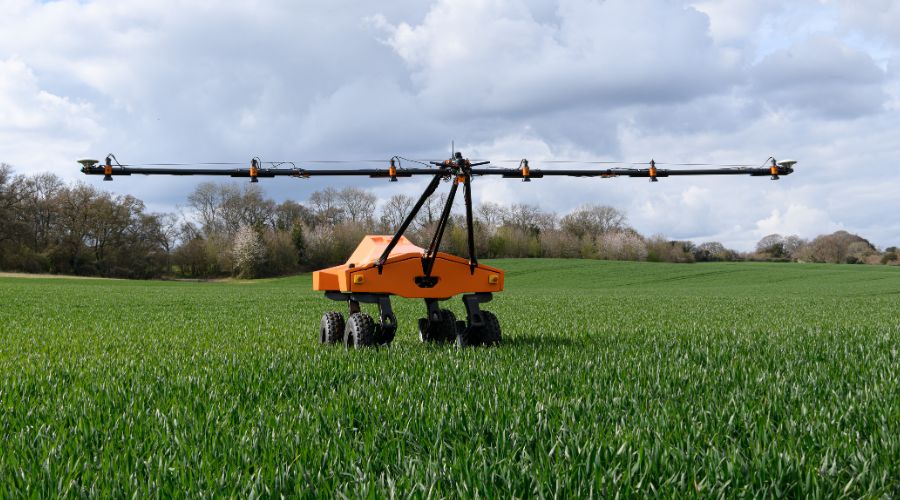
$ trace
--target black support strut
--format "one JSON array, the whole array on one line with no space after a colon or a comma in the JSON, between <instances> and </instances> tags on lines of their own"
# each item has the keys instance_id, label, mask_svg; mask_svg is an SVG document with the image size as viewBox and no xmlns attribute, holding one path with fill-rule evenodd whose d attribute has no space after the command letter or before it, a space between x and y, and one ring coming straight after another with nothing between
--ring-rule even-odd
<instances>
[{"instance_id":1,"label":"black support strut","mask_svg":"<svg viewBox=\"0 0 900 500\"><path fill-rule=\"evenodd\" d=\"M450 191L438 223L437 229L429 247L422 261L424 276L426 280L430 278L442 238L446 228L452 207L456 192L458 188L458 182L454 180Z\"/></svg>"},{"instance_id":2,"label":"black support strut","mask_svg":"<svg viewBox=\"0 0 900 500\"><path fill-rule=\"evenodd\" d=\"M475 248L474 231L472 208L471 179L471 175L466 173L464 181L464 199L466 215L467 238L469 259L470 273L474 275L474 272L478 265Z\"/></svg>"},{"instance_id":3,"label":"black support strut","mask_svg":"<svg viewBox=\"0 0 900 500\"><path fill-rule=\"evenodd\" d=\"M470 328L484 326L484 320L479 305L483 303L490 302L492 299L492 294L487 292L462 295L462 299L466 308L468 325Z\"/></svg>"},{"instance_id":4,"label":"black support strut","mask_svg":"<svg viewBox=\"0 0 900 500\"><path fill-rule=\"evenodd\" d=\"M438 172L433 178L413 208L400 226L382 254L375 263L380 274L384 264L392 251L399 241L399 239L405 232L423 206L425 202L435 191L440 181L445 176L444 172Z\"/></svg>"}]
</instances>

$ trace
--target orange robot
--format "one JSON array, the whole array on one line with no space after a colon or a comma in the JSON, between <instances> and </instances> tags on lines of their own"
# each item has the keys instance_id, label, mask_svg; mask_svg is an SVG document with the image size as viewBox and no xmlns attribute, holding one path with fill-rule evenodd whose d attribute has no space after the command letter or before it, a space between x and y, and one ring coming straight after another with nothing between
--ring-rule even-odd
<instances>
[{"instance_id":1,"label":"orange robot","mask_svg":"<svg viewBox=\"0 0 900 500\"><path fill-rule=\"evenodd\" d=\"M394 295L406 298L424 298L428 316L419 320L419 333L422 341L457 341L465 345L492 345L501 342L500 324L494 314L479 309L479 304L490 301L493 293L503 291L503 271L442 252L430 252L413 244L404 236L395 237L389 236L371 235L365 237L345 264L313 272L313 289L325 292L327 298L348 302L350 314L346 322L340 312L328 312L323 316L320 326L320 339L322 343L331 344L342 342L353 347L391 343L398 325L391 308L390 297ZM468 320L458 322L452 311L438 307L439 302L462 293ZM376 323L367 315L360 311L359 303L375 303L379 305L380 322Z\"/></svg>"},{"instance_id":2,"label":"orange robot","mask_svg":"<svg viewBox=\"0 0 900 500\"><path fill-rule=\"evenodd\" d=\"M471 182L476 176L500 176L525 182L550 176L647 178L654 183L661 177L701 175L735 175L768 176L773 180L792 173L795 160L777 161L772 157L769 166L717 165L722 168L664 169L651 159L646 168L623 168L544 170L531 168L527 160L521 160L517 168L474 168L490 162L486 161L472 162L456 151L448 161L423 163L426 168L403 168L399 166L400 157L391 158L388 168L352 169L326 169L280 168L280 163L265 167L257 158L251 161L249 168L180 168L188 165L122 165L110 154L103 165L92 159L80 160L82 173L103 176L105 181L113 181L113 176L146 175L213 175L248 178L257 183L259 178L331 176L363 176L389 179L392 183L399 178L419 175L432 176L431 181L393 236L366 236L345 264L317 271L313 275L313 289L324 292L328 299L347 302L350 311L347 319L339 312L325 312L320 323L320 341L325 344L344 343L348 348L391 344L397 329L397 320L391 309L390 296L425 299L427 315L418 322L420 339L425 342L442 342L455 341L460 345L495 345L501 342L501 329L497 316L479 307L492 299L492 294L504 290L504 274L501 270L478 263L475 253ZM451 186L434 235L427 250L414 245L403 235L426 201L435 191L441 181L448 181ZM461 185L464 191L468 254L466 259L439 251L457 191ZM466 310L466 319L458 321L450 310L441 308L439 302L461 294ZM379 322L360 310L360 303L378 304ZM681 164L679 165L712 167L716 165Z\"/></svg>"}]
</instances>

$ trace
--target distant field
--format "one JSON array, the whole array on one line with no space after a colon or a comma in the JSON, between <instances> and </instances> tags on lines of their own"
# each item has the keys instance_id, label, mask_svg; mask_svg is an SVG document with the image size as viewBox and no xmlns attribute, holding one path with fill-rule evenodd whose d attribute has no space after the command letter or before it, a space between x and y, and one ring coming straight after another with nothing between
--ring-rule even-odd
<instances>
[{"instance_id":1,"label":"distant field","mask_svg":"<svg viewBox=\"0 0 900 500\"><path fill-rule=\"evenodd\" d=\"M464 349L420 344L414 325L425 309L420 301L395 301L401 329L391 348L356 351L318 345L317 328L321 314L338 306L310 290L310 276L252 282L184 283L0 277L0 496L237 496L290 494L367 496L605 496L615 493L789 496L900 496L900 267L735 263L683 265L566 260L503 260L489 263L507 270L507 290L484 307L499 315L506 342L498 349ZM462 317L461 300L447 302Z\"/></svg>"}]
</instances>

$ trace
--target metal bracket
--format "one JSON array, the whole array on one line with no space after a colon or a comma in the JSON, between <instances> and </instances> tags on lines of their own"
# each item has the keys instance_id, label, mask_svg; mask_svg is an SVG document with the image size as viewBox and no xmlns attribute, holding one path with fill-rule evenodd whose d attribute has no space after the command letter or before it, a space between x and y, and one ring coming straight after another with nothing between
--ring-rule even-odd
<instances>
[{"instance_id":1,"label":"metal bracket","mask_svg":"<svg viewBox=\"0 0 900 500\"><path fill-rule=\"evenodd\" d=\"M440 307L438 299L425 299L426 306L427 310L427 316L429 323L434 322L440 322L442 318L441 317Z\"/></svg>"},{"instance_id":2,"label":"metal bracket","mask_svg":"<svg viewBox=\"0 0 900 500\"><path fill-rule=\"evenodd\" d=\"M490 302L492 299L492 293L488 292L483 293L479 293L463 295L462 299L466 308L467 313L468 325L470 327L482 326L484 323L483 316L480 310L479 304Z\"/></svg>"}]
</instances>

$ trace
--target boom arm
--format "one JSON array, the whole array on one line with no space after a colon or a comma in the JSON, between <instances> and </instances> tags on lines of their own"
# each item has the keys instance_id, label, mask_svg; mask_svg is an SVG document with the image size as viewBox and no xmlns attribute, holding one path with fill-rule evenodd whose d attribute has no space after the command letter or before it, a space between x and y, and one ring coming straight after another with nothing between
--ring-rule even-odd
<instances>
[{"instance_id":1,"label":"boom arm","mask_svg":"<svg viewBox=\"0 0 900 500\"><path fill-rule=\"evenodd\" d=\"M147 175L170 175L185 176L196 175L250 178L251 182L258 182L258 178L290 177L307 178L321 176L361 176L375 178L389 178L392 182L401 177L432 176L431 181L375 264L380 273L392 250L426 201L434 192L442 179L452 180L451 190L440 217L435 234L427 251L422 257L423 276L417 277L417 284L424 288L432 287L437 282L431 275L442 237L450 216L454 197L460 184L463 183L470 272L474 274L478 265L475 251L472 215L471 181L474 176L497 176L529 182L533 179L556 176L609 178L614 177L648 178L655 183L659 177L708 175L734 175L769 176L773 180L793 172L794 161L778 162L773 158L767 167L752 167L740 166L727 168L659 169L652 159L646 168L564 169L556 170L531 169L527 159L520 160L519 168L480 168L489 161L471 162L457 151L452 159L441 162L431 162L435 168L398 168L392 158L389 168L342 169L263 168L257 158L251 161L249 168L177 168L173 165L140 166L112 164L113 155L108 156L102 166L95 160L80 160L83 173L90 175L103 175L105 181L112 181L114 176Z\"/></svg>"},{"instance_id":2,"label":"boom arm","mask_svg":"<svg viewBox=\"0 0 900 500\"><path fill-rule=\"evenodd\" d=\"M291 177L306 178L328 176L358 176L374 178L388 178L392 179L416 176L432 176L446 169L448 176L452 173L448 167L443 165L436 168L395 168L341 169L268 168L250 166L249 168L191 168L124 166L112 166L108 160L106 165L84 165L81 171L88 175L104 175L107 180L112 180L112 176L129 176L133 175L218 176L255 179L260 178ZM772 159L772 165L765 167L749 167L682 169L670 169L656 168L652 160L649 168L562 169L538 169L528 168L525 160L520 168L470 168L471 176L496 176L523 180L557 176L610 178L615 177L650 178L681 176L723 175L776 176L792 174L794 162L788 161L778 163Z\"/></svg>"}]
</instances>

